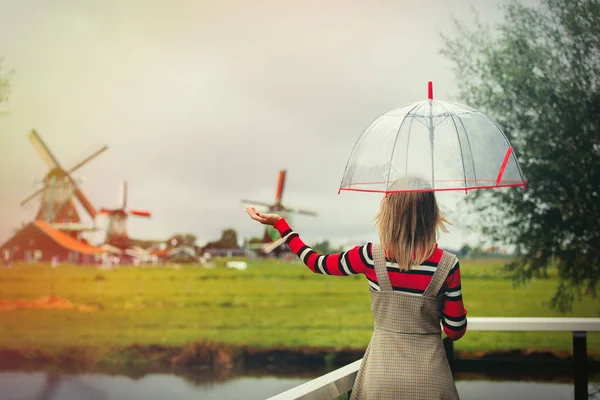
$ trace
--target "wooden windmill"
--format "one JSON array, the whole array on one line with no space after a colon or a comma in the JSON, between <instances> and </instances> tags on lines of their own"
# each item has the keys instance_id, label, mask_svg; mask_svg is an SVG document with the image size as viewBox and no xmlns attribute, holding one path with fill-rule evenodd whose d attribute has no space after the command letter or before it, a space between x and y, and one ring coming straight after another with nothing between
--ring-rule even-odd
<instances>
[{"instance_id":1,"label":"wooden windmill","mask_svg":"<svg viewBox=\"0 0 600 400\"><path fill-rule=\"evenodd\" d=\"M117 209L105 209L103 208L99 211L103 214L108 216L109 220L105 244L115 247L122 250L131 248L133 244L127 233L126 222L129 215L132 215L149 218L152 214L148 211L132 210L127 210L127 183L123 182L123 190L122 207Z\"/></svg>"},{"instance_id":2,"label":"wooden windmill","mask_svg":"<svg viewBox=\"0 0 600 400\"><path fill-rule=\"evenodd\" d=\"M71 175L107 149L108 146L104 146L68 170L63 169L55 157L35 130L32 130L28 137L34 147L50 170L44 178L42 187L24 198L20 203L22 207L36 197L41 196L40 208L35 219L44 221L50 224L55 228L78 238L82 231L96 229L95 224L89 225L82 224L80 217L75 206L74 197L78 200L90 217L94 220L98 212L78 186L78 185Z\"/></svg>"},{"instance_id":3,"label":"wooden windmill","mask_svg":"<svg viewBox=\"0 0 600 400\"><path fill-rule=\"evenodd\" d=\"M259 202L248 200L240 200L245 204L256 207L266 209L265 212L278 214L283 217L291 223L292 216L296 214L314 216L318 214L314 211L287 207L282 204L282 197L285 184L286 174L286 170L281 170L279 173L278 181L276 189L275 202L271 204L263 202ZM260 247L265 254L269 253L282 245L284 242L277 230L270 226L267 226L264 233L263 242Z\"/></svg>"}]
</instances>

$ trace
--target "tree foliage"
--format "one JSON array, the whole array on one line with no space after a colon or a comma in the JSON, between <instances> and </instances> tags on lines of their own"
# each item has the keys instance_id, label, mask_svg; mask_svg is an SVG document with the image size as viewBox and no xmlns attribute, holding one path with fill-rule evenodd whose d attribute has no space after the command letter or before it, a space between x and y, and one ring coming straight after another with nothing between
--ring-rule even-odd
<instances>
[{"instance_id":1,"label":"tree foliage","mask_svg":"<svg viewBox=\"0 0 600 400\"><path fill-rule=\"evenodd\" d=\"M324 240L314 244L312 247L317 253L322 254L326 254L339 253L343 252L343 248L339 247L332 246L329 240Z\"/></svg>"},{"instance_id":2,"label":"tree foliage","mask_svg":"<svg viewBox=\"0 0 600 400\"><path fill-rule=\"evenodd\" d=\"M205 249L238 249L239 247L237 233L233 228L229 228L224 230L223 231L221 237L218 241L213 241L206 244Z\"/></svg>"},{"instance_id":3,"label":"tree foliage","mask_svg":"<svg viewBox=\"0 0 600 400\"><path fill-rule=\"evenodd\" d=\"M527 282L533 277L543 275L552 264L558 267L560 284L550 304L563 311L569 310L574 299L583 294L595 297L600 269L600 0L544 0L535 8L525 6L513 1L503 6L505 18L494 31L478 22L475 29L467 30L457 22L457 35L451 38L444 36L443 53L454 65L461 100L487 113L501 125L514 147L528 184L527 189L481 191L468 196L471 206L480 211L495 206L497 211L486 217L483 231L495 240L516 246L519 258L507 266L512 271L517 282Z\"/></svg>"},{"instance_id":4,"label":"tree foliage","mask_svg":"<svg viewBox=\"0 0 600 400\"><path fill-rule=\"evenodd\" d=\"M259 237L253 237L249 239L248 243L251 244L259 244L263 243L263 239Z\"/></svg>"},{"instance_id":5,"label":"tree foliage","mask_svg":"<svg viewBox=\"0 0 600 400\"><path fill-rule=\"evenodd\" d=\"M223 247L224 248L228 248L232 249L235 248L239 248L237 233L234 229L231 228L223 230L220 242Z\"/></svg>"},{"instance_id":6,"label":"tree foliage","mask_svg":"<svg viewBox=\"0 0 600 400\"><path fill-rule=\"evenodd\" d=\"M197 238L195 234L189 233L177 233L170 238L167 244L171 247L187 246L194 247L196 244Z\"/></svg>"}]
</instances>

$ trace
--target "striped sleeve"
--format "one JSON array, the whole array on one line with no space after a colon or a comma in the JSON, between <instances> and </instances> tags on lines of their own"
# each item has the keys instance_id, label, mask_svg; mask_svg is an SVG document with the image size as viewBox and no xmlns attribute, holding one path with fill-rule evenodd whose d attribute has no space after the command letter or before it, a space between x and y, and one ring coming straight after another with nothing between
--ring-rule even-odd
<instances>
[{"instance_id":1,"label":"striped sleeve","mask_svg":"<svg viewBox=\"0 0 600 400\"><path fill-rule=\"evenodd\" d=\"M295 253L308 268L315 273L329 275L346 276L364 273L369 269L373 269L374 266L370 243L363 246L357 246L345 252L341 253L321 255L316 252L309 246L304 243L297 233L292 230L285 219L281 217L274 225L291 250Z\"/></svg>"},{"instance_id":2,"label":"striped sleeve","mask_svg":"<svg viewBox=\"0 0 600 400\"><path fill-rule=\"evenodd\" d=\"M467 325L466 310L464 307L462 293L460 271L460 267L458 259L450 272L446 281L446 286L444 294L444 302L442 316L442 324L445 334L452 340L458 340L466 333Z\"/></svg>"}]
</instances>

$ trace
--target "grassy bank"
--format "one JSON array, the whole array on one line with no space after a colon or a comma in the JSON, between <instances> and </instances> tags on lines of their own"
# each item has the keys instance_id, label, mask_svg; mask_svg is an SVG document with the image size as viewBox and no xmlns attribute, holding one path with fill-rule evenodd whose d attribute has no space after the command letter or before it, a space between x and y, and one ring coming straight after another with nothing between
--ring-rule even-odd
<instances>
[{"instance_id":1,"label":"grassy bank","mask_svg":"<svg viewBox=\"0 0 600 400\"><path fill-rule=\"evenodd\" d=\"M156 345L179 349L192 342L209 341L266 349L276 347L307 348L364 348L368 344L373 326L367 285L364 277L329 277L313 274L301 264L291 263L250 263L248 270L240 271L223 268L205 269L201 267L163 268L121 268L111 271L62 265L53 270L46 265L13 265L12 269L0 269L0 299L36 299L53 293L83 308L79 309L17 309L0 311L0 348L42 348L49 352L58 352L67 348L120 349L133 345ZM600 317L600 303L589 299L575 305L574 310L565 316L544 306L557 286L556 276L535 280L526 287L513 289L511 281L502 273L500 261L462 261L463 293L469 316L554 317ZM458 351L480 351L522 349L571 351L571 333L534 332L524 333L469 332L455 345ZM588 351L594 355L600 355L600 334L589 334Z\"/></svg>"}]
</instances>

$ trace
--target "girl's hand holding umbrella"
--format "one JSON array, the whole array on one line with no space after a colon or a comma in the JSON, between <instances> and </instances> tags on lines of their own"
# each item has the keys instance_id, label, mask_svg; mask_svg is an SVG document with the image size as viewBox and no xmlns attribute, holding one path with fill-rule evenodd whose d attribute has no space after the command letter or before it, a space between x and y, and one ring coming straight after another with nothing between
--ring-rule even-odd
<instances>
[{"instance_id":1,"label":"girl's hand holding umbrella","mask_svg":"<svg viewBox=\"0 0 600 400\"><path fill-rule=\"evenodd\" d=\"M265 214L258 211L253 207L246 207L246 211L251 218L259 222L264 225L273 225L282 217L276 214Z\"/></svg>"}]
</instances>

